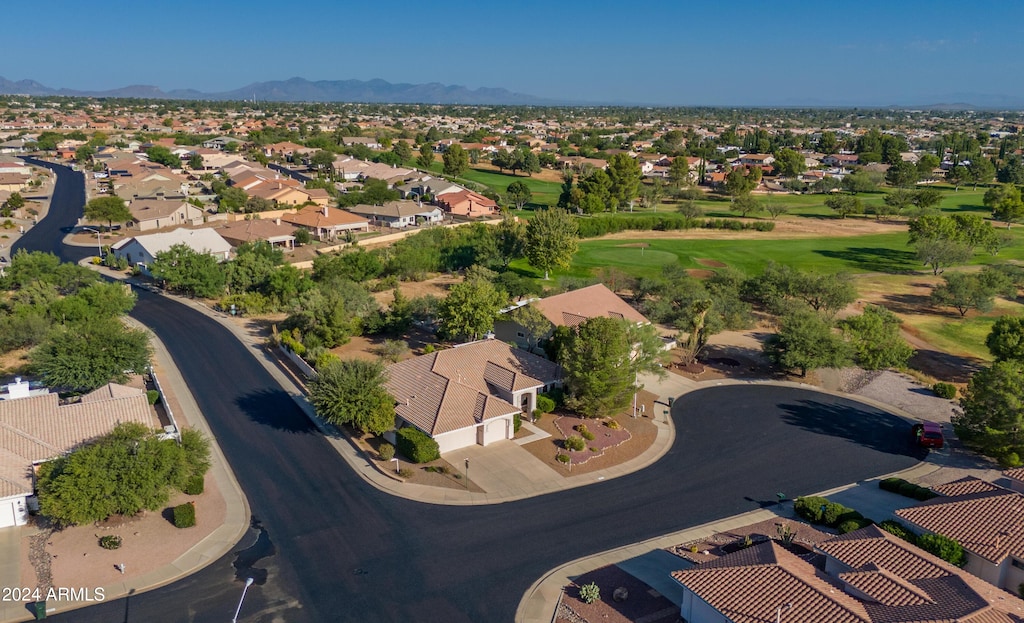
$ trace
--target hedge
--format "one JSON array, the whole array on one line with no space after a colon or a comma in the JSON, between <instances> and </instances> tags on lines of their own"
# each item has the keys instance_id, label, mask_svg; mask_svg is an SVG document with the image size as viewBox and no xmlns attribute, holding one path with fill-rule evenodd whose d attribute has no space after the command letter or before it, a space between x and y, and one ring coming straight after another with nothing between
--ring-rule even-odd
<instances>
[{"instance_id":1,"label":"hedge","mask_svg":"<svg viewBox=\"0 0 1024 623\"><path fill-rule=\"evenodd\" d=\"M900 522L893 520L886 520L878 524L880 528L901 539L915 545L917 544L917 535Z\"/></svg>"},{"instance_id":2,"label":"hedge","mask_svg":"<svg viewBox=\"0 0 1024 623\"><path fill-rule=\"evenodd\" d=\"M425 433L416 428L407 426L397 431L397 450L413 463L425 463L438 459L440 456L438 443Z\"/></svg>"},{"instance_id":3,"label":"hedge","mask_svg":"<svg viewBox=\"0 0 1024 623\"><path fill-rule=\"evenodd\" d=\"M160 392L154 389L152 390L147 390L146 395L147 393L147 400L150 405L154 405L158 403L160 399Z\"/></svg>"},{"instance_id":4,"label":"hedge","mask_svg":"<svg viewBox=\"0 0 1024 623\"><path fill-rule=\"evenodd\" d=\"M962 546L954 539L938 534L923 534L917 538L917 546L926 551L958 567L963 567L967 561L965 552Z\"/></svg>"},{"instance_id":5,"label":"hedge","mask_svg":"<svg viewBox=\"0 0 1024 623\"><path fill-rule=\"evenodd\" d=\"M901 478L887 478L879 481L879 487L883 490L895 493L920 501L925 501L937 496L931 489L911 483Z\"/></svg>"},{"instance_id":6,"label":"hedge","mask_svg":"<svg viewBox=\"0 0 1024 623\"><path fill-rule=\"evenodd\" d=\"M191 503L184 503L173 508L173 523L178 528L186 528L196 526L195 506Z\"/></svg>"},{"instance_id":7,"label":"hedge","mask_svg":"<svg viewBox=\"0 0 1024 623\"><path fill-rule=\"evenodd\" d=\"M203 474L193 474L186 482L182 490L185 493L189 495L199 495L204 492L205 484L205 479Z\"/></svg>"},{"instance_id":8,"label":"hedge","mask_svg":"<svg viewBox=\"0 0 1024 623\"><path fill-rule=\"evenodd\" d=\"M699 228L710 229L770 231L774 231L775 223L768 221L758 221L746 222L734 219L694 219L678 214L667 213L659 214L627 216L619 215L604 215L577 219L579 237L585 238L599 237L604 235L628 230L645 231L658 231L681 230Z\"/></svg>"},{"instance_id":9,"label":"hedge","mask_svg":"<svg viewBox=\"0 0 1024 623\"><path fill-rule=\"evenodd\" d=\"M826 498L818 496L799 497L794 502L794 511L802 518L813 524L819 524L834 528L843 533L865 527L874 523L871 519L866 518L860 513L841 504L830 501Z\"/></svg>"}]
</instances>

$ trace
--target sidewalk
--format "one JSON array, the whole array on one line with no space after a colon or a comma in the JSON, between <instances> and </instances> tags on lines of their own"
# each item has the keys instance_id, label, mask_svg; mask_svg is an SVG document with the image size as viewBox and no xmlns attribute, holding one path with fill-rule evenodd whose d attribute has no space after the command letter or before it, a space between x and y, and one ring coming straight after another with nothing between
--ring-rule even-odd
<instances>
[{"instance_id":1,"label":"sidewalk","mask_svg":"<svg viewBox=\"0 0 1024 623\"><path fill-rule=\"evenodd\" d=\"M212 533L168 565L152 572L103 587L105 601L166 585L196 572L220 558L238 542L249 528L250 522L249 505L193 397L162 343L151 334L154 345L155 359L161 370L161 377L166 389L174 395L192 428L202 431L211 442L211 467L207 477L212 477L225 500L227 512L224 523L216 528ZM0 586L12 588L20 587L20 541L26 526L0 530ZM27 610L25 601L0 601L0 622L31 621L34 616ZM68 611L96 604L88 601L63 600L46 604L48 614ZM85 588L89 584L84 581L82 586L65 588Z\"/></svg>"}]
</instances>

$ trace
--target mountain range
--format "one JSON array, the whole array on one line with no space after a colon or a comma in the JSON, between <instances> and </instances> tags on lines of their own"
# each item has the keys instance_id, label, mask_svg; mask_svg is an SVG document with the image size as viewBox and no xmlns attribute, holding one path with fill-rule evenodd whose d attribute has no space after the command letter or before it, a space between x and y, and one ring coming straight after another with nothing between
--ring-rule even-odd
<instances>
[{"instance_id":1,"label":"mountain range","mask_svg":"<svg viewBox=\"0 0 1024 623\"><path fill-rule=\"evenodd\" d=\"M547 105L563 103L497 88L470 89L460 85L392 83L379 79L365 81L355 80L311 81L297 77L281 81L258 82L230 91L210 93L191 89L178 89L165 92L158 87L149 85L135 85L103 91L90 91L48 87L34 80L10 81L0 76L0 95L64 96L75 97L214 100L255 100L281 102L349 102L489 105Z\"/></svg>"}]
</instances>

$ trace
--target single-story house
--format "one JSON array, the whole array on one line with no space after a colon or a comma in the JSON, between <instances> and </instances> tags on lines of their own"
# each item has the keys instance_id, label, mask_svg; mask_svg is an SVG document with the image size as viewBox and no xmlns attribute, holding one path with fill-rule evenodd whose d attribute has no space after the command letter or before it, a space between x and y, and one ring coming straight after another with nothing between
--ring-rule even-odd
<instances>
[{"instance_id":1,"label":"single-story house","mask_svg":"<svg viewBox=\"0 0 1024 623\"><path fill-rule=\"evenodd\" d=\"M386 387L396 401L397 427L414 426L432 437L438 444L442 453L473 445L484 445L514 438L514 416L519 413L531 413L536 407L538 393L562 385L562 369L557 364L495 339L485 339L409 359L389 366Z\"/></svg>"},{"instance_id":2,"label":"single-story house","mask_svg":"<svg viewBox=\"0 0 1024 623\"><path fill-rule=\"evenodd\" d=\"M17 192L23 190L31 178L29 175L18 173L0 173L0 190L11 192Z\"/></svg>"},{"instance_id":3,"label":"single-story house","mask_svg":"<svg viewBox=\"0 0 1024 623\"><path fill-rule=\"evenodd\" d=\"M772 154L763 154L751 153L749 154L743 154L739 156L738 163L739 165L748 166L753 166L762 167L770 165L776 160Z\"/></svg>"},{"instance_id":4,"label":"single-story house","mask_svg":"<svg viewBox=\"0 0 1024 623\"><path fill-rule=\"evenodd\" d=\"M236 138L224 136L220 136L203 142L202 147L210 149L223 150L227 144L235 144L240 147L244 142Z\"/></svg>"},{"instance_id":5,"label":"single-story house","mask_svg":"<svg viewBox=\"0 0 1024 623\"><path fill-rule=\"evenodd\" d=\"M966 572L873 525L813 544L786 545L778 540L769 540L671 574L682 587L681 618L691 623L757 623L782 622L877 623L1020 623L1024 608L1024 600L990 586Z\"/></svg>"},{"instance_id":6,"label":"single-story house","mask_svg":"<svg viewBox=\"0 0 1024 623\"><path fill-rule=\"evenodd\" d=\"M321 240L334 240L340 232L350 231L369 231L369 222L364 216L340 209L332 209L327 206L307 206L292 214L283 214L280 220L291 225L309 230L313 236Z\"/></svg>"},{"instance_id":7,"label":"single-story house","mask_svg":"<svg viewBox=\"0 0 1024 623\"><path fill-rule=\"evenodd\" d=\"M833 154L827 155L821 160L822 164L832 167L839 166L851 166L855 165L859 162L859 158L857 154L844 154Z\"/></svg>"},{"instance_id":8,"label":"single-story house","mask_svg":"<svg viewBox=\"0 0 1024 623\"><path fill-rule=\"evenodd\" d=\"M1015 593L1024 580L1024 494L972 477L965 478L932 488L939 496L915 506L895 511L895 515L916 533L935 533L954 539L962 545L967 556L965 570L993 585Z\"/></svg>"},{"instance_id":9,"label":"single-story house","mask_svg":"<svg viewBox=\"0 0 1024 623\"><path fill-rule=\"evenodd\" d=\"M139 199L131 202L128 207L133 219L132 227L141 231L148 231L165 227L202 224L203 218L203 210L193 205L183 201L152 199Z\"/></svg>"},{"instance_id":10,"label":"single-story house","mask_svg":"<svg viewBox=\"0 0 1024 623\"><path fill-rule=\"evenodd\" d=\"M440 223L443 219L444 215L440 208L412 201L399 200L386 203L380 206L375 206L360 204L347 208L350 212L365 217L375 224L380 226L394 228L403 228L420 224Z\"/></svg>"},{"instance_id":11,"label":"single-story house","mask_svg":"<svg viewBox=\"0 0 1024 623\"><path fill-rule=\"evenodd\" d=\"M117 424L135 422L157 430L161 425L143 390L112 383L83 396L79 402L61 403L57 393L30 394L24 381L18 379L8 387L6 399L0 400L0 503L0 528L24 525L28 518L28 499L34 492L34 466L58 457L91 440L110 432Z\"/></svg>"},{"instance_id":12,"label":"single-story house","mask_svg":"<svg viewBox=\"0 0 1024 623\"><path fill-rule=\"evenodd\" d=\"M435 197L435 203L451 214L472 218L493 216L499 212L498 205L492 200L484 196L469 190L464 190L457 192L443 194Z\"/></svg>"},{"instance_id":13,"label":"single-story house","mask_svg":"<svg viewBox=\"0 0 1024 623\"><path fill-rule=\"evenodd\" d=\"M282 223L282 219L260 219L256 218L227 223L215 229L219 234L232 245L236 247L242 244L260 241L265 241L273 247L281 247L287 249L294 248L295 237L294 233L296 228L293 224Z\"/></svg>"},{"instance_id":14,"label":"single-story house","mask_svg":"<svg viewBox=\"0 0 1024 623\"><path fill-rule=\"evenodd\" d=\"M179 228L168 232L139 235L121 240L110 247L117 258L122 258L132 266L137 266L144 271L148 271L148 267L159 253L168 251L175 245L184 244L197 252L212 255L219 261L229 260L233 246L211 228L191 229Z\"/></svg>"},{"instance_id":15,"label":"single-story house","mask_svg":"<svg viewBox=\"0 0 1024 623\"><path fill-rule=\"evenodd\" d=\"M628 320L640 324L648 324L650 321L602 284L593 285L528 303L538 309L551 324L550 330L544 336L532 336L541 341L548 339L556 326L564 326L575 327L590 318L598 316ZM495 323L494 332L497 339L507 342L514 342L525 348L529 348L533 346L525 328L512 320L506 315Z\"/></svg>"}]
</instances>

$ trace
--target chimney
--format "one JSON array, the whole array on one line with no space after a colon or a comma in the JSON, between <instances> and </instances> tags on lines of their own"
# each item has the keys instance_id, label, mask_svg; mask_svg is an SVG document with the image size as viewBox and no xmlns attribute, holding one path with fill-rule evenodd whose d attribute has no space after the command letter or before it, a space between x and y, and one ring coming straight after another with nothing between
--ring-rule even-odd
<instances>
[{"instance_id":1,"label":"chimney","mask_svg":"<svg viewBox=\"0 0 1024 623\"><path fill-rule=\"evenodd\" d=\"M323 213L324 217L328 217L329 215L329 208L326 204L324 207L323 205Z\"/></svg>"},{"instance_id":2,"label":"chimney","mask_svg":"<svg viewBox=\"0 0 1024 623\"><path fill-rule=\"evenodd\" d=\"M275 225L279 226L281 225L281 221L280 217L276 217L278 218L275 218Z\"/></svg>"}]
</instances>

